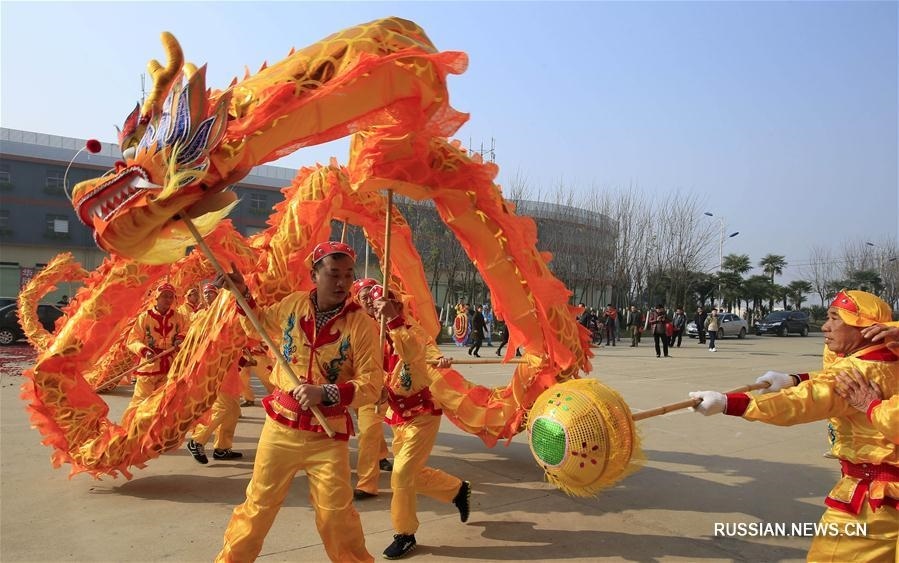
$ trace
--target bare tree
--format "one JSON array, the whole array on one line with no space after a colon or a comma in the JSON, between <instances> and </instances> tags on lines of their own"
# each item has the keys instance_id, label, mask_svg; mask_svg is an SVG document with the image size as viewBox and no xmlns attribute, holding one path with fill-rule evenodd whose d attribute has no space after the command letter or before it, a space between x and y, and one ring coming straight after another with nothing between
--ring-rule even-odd
<instances>
[{"instance_id":1,"label":"bare tree","mask_svg":"<svg viewBox=\"0 0 899 563\"><path fill-rule=\"evenodd\" d=\"M829 248L821 246L813 246L810 250L810 260L808 265L801 268L804 277L811 284L821 301L821 306L824 307L830 295L830 287L837 275L837 268Z\"/></svg>"}]
</instances>

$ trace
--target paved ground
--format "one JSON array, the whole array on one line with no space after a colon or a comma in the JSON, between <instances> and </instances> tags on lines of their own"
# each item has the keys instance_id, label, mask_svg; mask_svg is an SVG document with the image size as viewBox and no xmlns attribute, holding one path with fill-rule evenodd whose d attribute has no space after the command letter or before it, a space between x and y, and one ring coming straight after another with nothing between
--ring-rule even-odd
<instances>
[{"instance_id":1,"label":"paved ground","mask_svg":"<svg viewBox=\"0 0 899 563\"><path fill-rule=\"evenodd\" d=\"M460 524L455 508L423 498L420 502L419 546L411 558L417 561L803 561L810 537L714 537L714 523L759 522L773 523L816 522L822 511L823 497L838 477L838 462L821 457L826 448L825 422L790 428L777 428L726 417L706 418L686 410L639 422L647 463L643 469L594 499L571 499L544 482L523 435L491 450L445 421L430 463L474 483L473 511L468 524ZM0 348L0 448L0 561L210 561L218 551L232 506L242 502L263 417L261 408L245 408L234 447L246 453L244 460L198 465L183 448L152 461L129 481L120 478L96 481L82 474L70 480L66 469L52 469L48 450L30 427L19 396L21 365L29 360L27 345ZM618 390L635 411L685 399L688 390L728 389L750 382L767 369L805 372L820 367L821 336L804 337L753 337L721 341L715 354L690 339L668 359L657 359L649 346L597 348L594 375ZM299 476L265 544L260 561L320 561L325 559L308 502L305 476ZM380 497L359 503L368 549L377 558L392 539L389 515L389 475L382 473ZM491 386L506 382L511 366L459 366L465 376ZM122 388L107 397L113 415L123 410L131 388ZM445 345L450 354L461 356L465 350Z\"/></svg>"}]
</instances>

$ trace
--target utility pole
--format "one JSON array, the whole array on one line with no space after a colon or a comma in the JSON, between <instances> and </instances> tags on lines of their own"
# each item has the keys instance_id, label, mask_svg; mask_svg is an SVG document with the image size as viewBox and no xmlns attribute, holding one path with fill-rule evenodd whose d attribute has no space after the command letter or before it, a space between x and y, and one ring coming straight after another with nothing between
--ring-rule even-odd
<instances>
[{"instance_id":1,"label":"utility pole","mask_svg":"<svg viewBox=\"0 0 899 563\"><path fill-rule=\"evenodd\" d=\"M704 212L705 215L719 221L720 230L719 247L719 259L717 272L718 276L718 298L723 305L721 282L721 275L723 263L723 250L726 237L727 238L732 238L740 234L738 232L734 232L726 236L725 235L725 227L726 223L725 218L721 216L717 216L710 212Z\"/></svg>"},{"instance_id":2,"label":"utility pole","mask_svg":"<svg viewBox=\"0 0 899 563\"><path fill-rule=\"evenodd\" d=\"M483 140L480 144L480 150L474 150L472 146L472 141L470 137L469 141L469 146L468 151L470 155L479 154L482 158L482 160L494 163L495 161L495 139L491 136L490 143L490 147L485 149Z\"/></svg>"}]
</instances>

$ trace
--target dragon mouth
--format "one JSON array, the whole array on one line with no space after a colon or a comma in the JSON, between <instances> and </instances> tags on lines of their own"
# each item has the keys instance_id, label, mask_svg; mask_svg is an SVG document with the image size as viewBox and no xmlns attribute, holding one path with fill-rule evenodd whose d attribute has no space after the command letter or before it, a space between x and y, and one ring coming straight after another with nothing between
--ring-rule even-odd
<instances>
[{"instance_id":1,"label":"dragon mouth","mask_svg":"<svg viewBox=\"0 0 899 563\"><path fill-rule=\"evenodd\" d=\"M138 166L130 166L121 170L111 178L84 196L77 206L77 212L80 220L89 227L93 227L94 221L108 222L113 215L133 200L149 190L162 188L150 182L147 172Z\"/></svg>"}]
</instances>

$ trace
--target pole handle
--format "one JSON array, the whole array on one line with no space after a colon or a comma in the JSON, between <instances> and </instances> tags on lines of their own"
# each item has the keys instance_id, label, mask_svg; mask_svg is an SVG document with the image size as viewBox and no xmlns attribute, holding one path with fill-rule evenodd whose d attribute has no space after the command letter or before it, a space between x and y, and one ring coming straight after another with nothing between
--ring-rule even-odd
<instances>
[{"instance_id":1,"label":"pole handle","mask_svg":"<svg viewBox=\"0 0 899 563\"><path fill-rule=\"evenodd\" d=\"M642 420L685 408L694 407L700 404L703 401L700 399L691 399L665 405L638 413L633 415L632 420L637 421ZM757 383L746 385L736 389L725 392L728 393L742 393L754 390L763 389L768 387L769 383Z\"/></svg>"}]
</instances>

